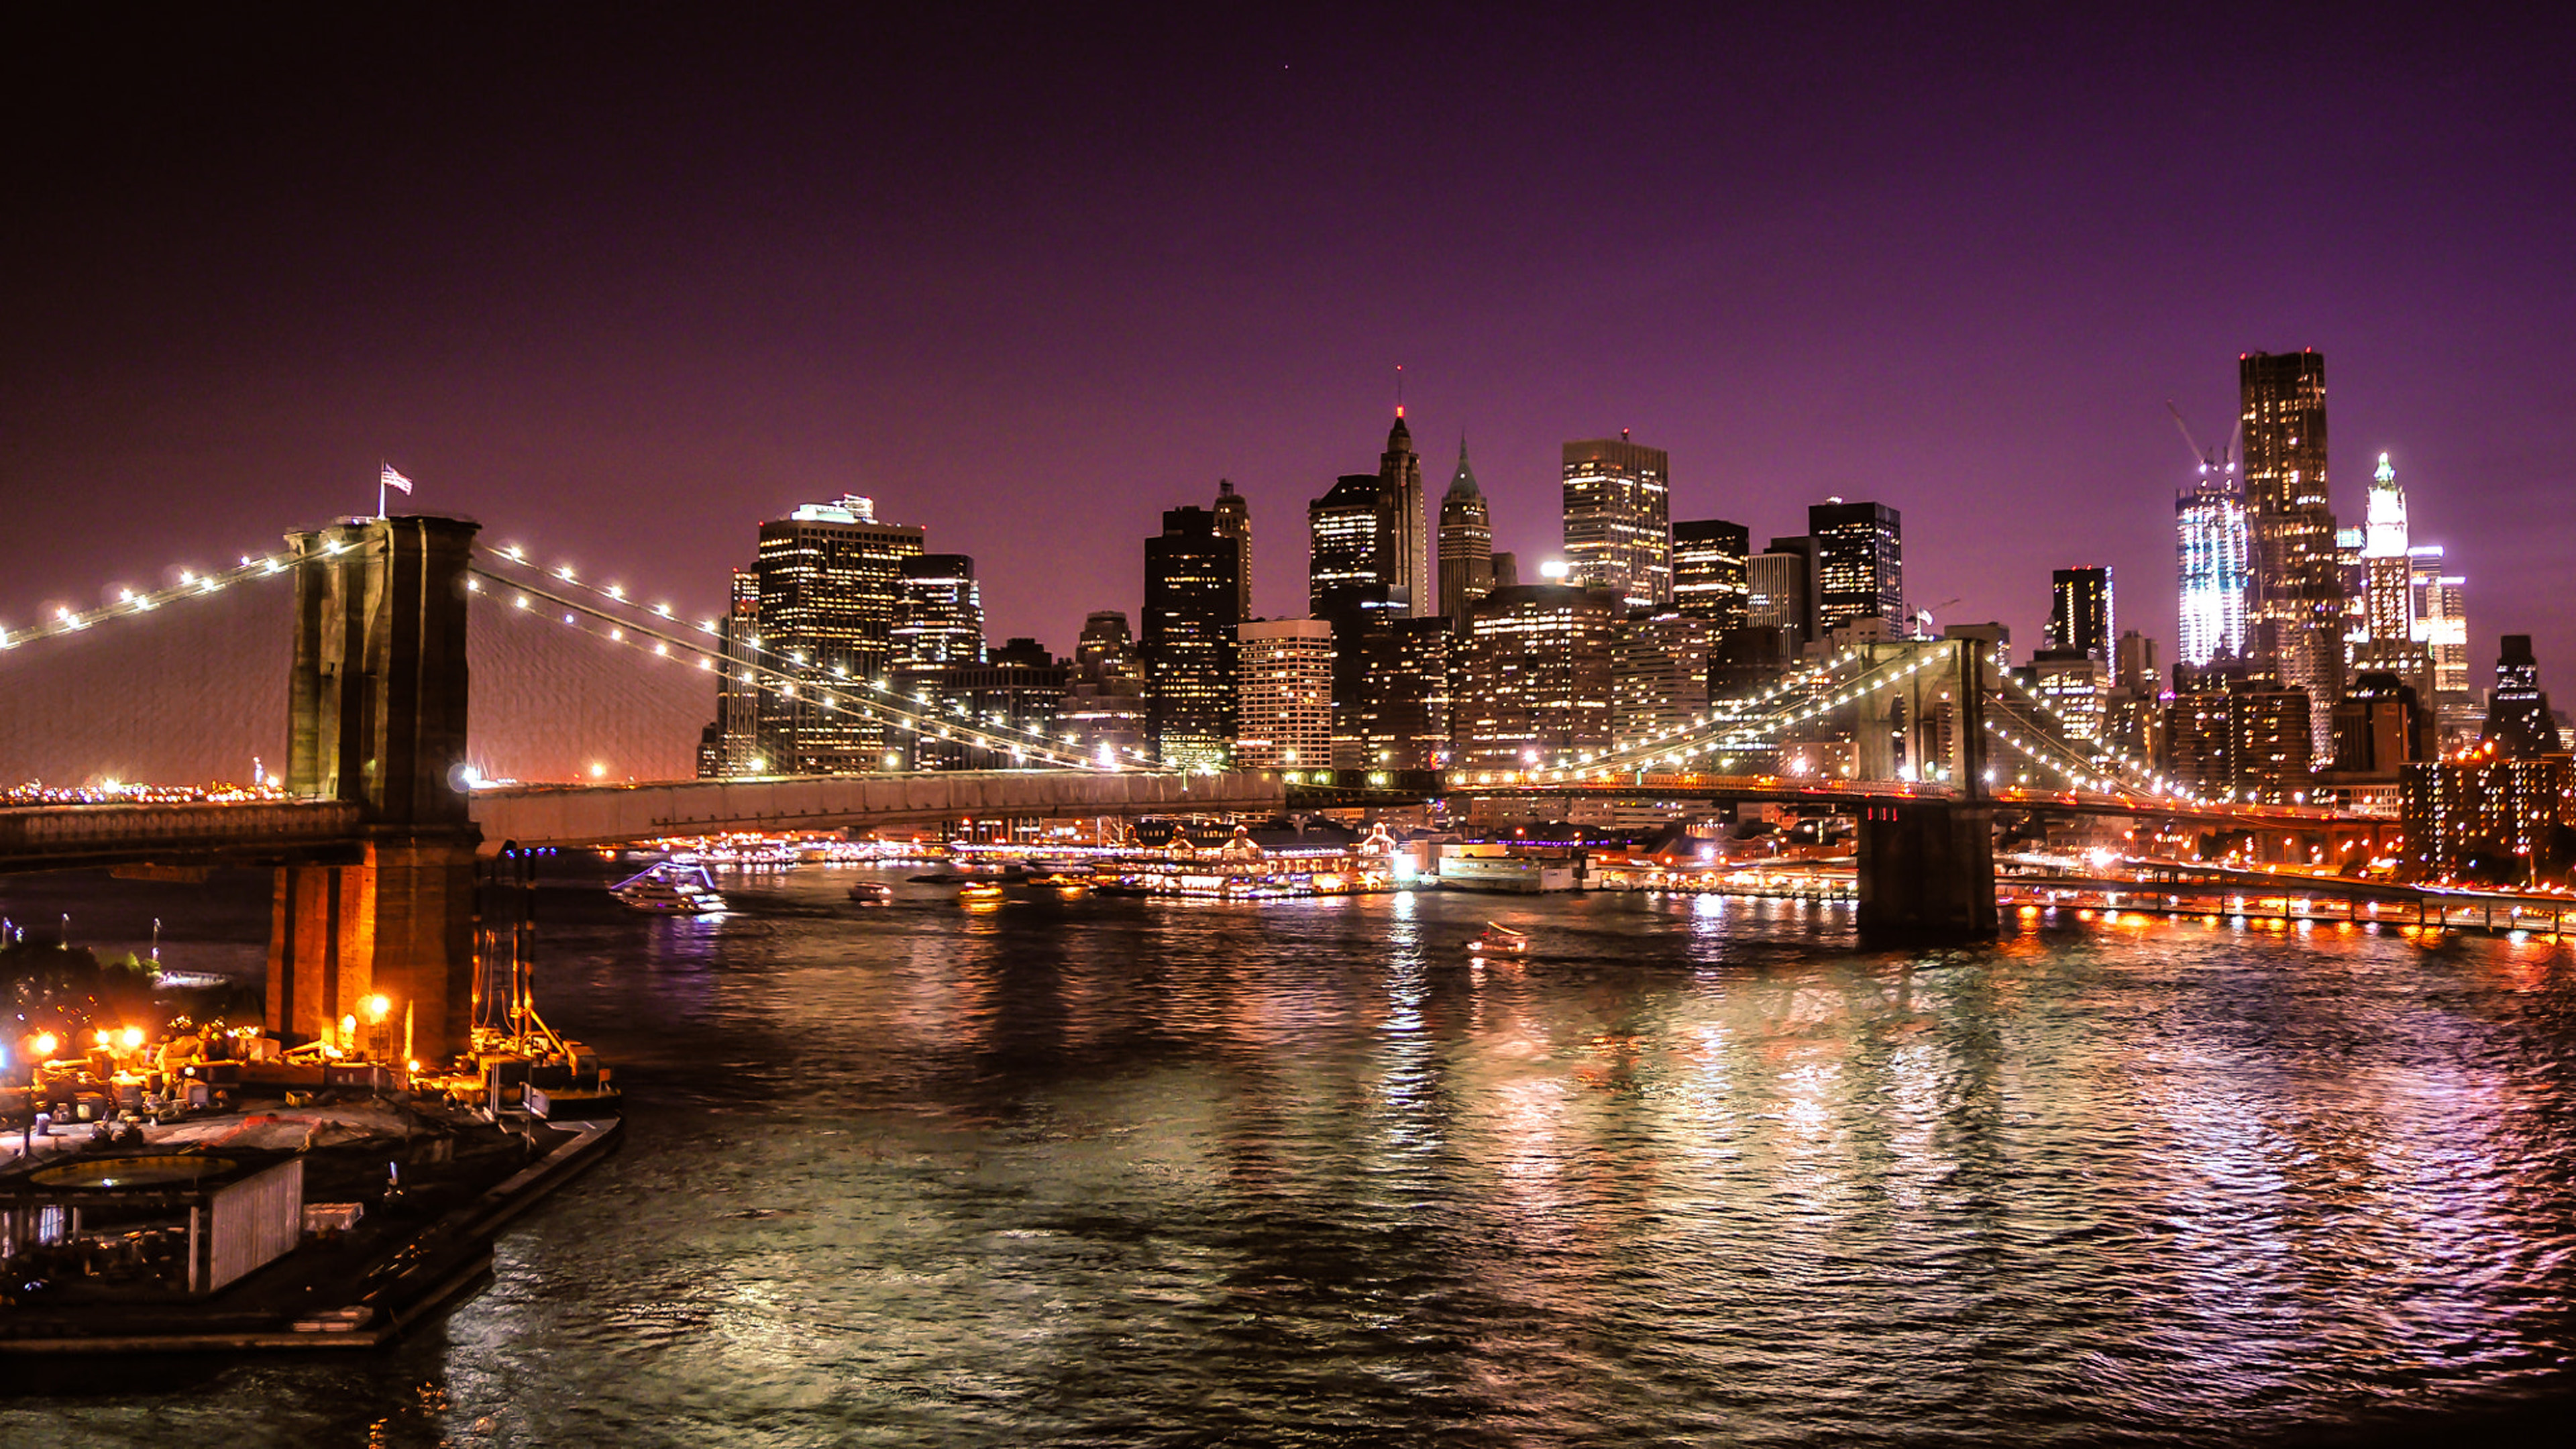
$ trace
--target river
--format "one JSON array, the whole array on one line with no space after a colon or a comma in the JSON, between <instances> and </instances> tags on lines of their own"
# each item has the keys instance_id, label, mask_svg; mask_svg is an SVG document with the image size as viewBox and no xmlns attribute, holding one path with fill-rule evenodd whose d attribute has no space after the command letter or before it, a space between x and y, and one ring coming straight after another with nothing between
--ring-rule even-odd
<instances>
[{"instance_id":1,"label":"river","mask_svg":"<svg viewBox=\"0 0 2576 1449\"><path fill-rule=\"evenodd\" d=\"M845 898L853 867L725 877L735 914L663 921L617 911L591 862L564 861L542 896L540 996L551 1020L604 1052L630 1098L624 1149L508 1232L486 1291L382 1355L19 1365L0 1370L0 1443L15 1445L937 1445L2214 1443L2460 1430L2525 1430L2576 1389L2576 950L2552 942L2150 920L2020 921L1990 949L1907 954L1858 950L1847 906L1705 897L1403 895L1247 905L1030 894L978 911L925 884L875 908ZM0 880L0 903L22 921L72 913L76 941L140 942L154 913L172 964L254 969L266 915L256 876L196 888L67 877ZM1534 935L1526 961L1473 966L1461 947L1490 918Z\"/></svg>"}]
</instances>

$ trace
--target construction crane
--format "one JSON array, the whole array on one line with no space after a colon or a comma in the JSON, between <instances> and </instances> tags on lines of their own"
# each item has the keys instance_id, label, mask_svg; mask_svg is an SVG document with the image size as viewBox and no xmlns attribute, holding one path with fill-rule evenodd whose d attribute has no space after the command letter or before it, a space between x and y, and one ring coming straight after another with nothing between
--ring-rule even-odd
<instances>
[{"instance_id":1,"label":"construction crane","mask_svg":"<svg viewBox=\"0 0 2576 1449\"><path fill-rule=\"evenodd\" d=\"M1943 609L1962 601L1959 597L1952 597L1934 605L1921 607L1916 611L1917 637L1932 638L1933 617L1936 610Z\"/></svg>"},{"instance_id":2,"label":"construction crane","mask_svg":"<svg viewBox=\"0 0 2576 1449\"><path fill-rule=\"evenodd\" d=\"M2244 424L2241 415L2225 446L2215 453L2202 449L2173 401L2167 400L2168 410L2204 476L2215 474L2232 479L2236 466L2233 455Z\"/></svg>"}]
</instances>

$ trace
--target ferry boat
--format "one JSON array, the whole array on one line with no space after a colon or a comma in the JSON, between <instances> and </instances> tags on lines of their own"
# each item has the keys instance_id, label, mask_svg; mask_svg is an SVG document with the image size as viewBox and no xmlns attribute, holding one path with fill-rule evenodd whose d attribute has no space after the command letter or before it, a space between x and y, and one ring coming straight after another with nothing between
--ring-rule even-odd
<instances>
[{"instance_id":1,"label":"ferry boat","mask_svg":"<svg viewBox=\"0 0 2576 1449\"><path fill-rule=\"evenodd\" d=\"M726 899L715 889L705 866L662 861L609 888L612 895L630 910L659 915L707 914L728 910Z\"/></svg>"},{"instance_id":2,"label":"ferry boat","mask_svg":"<svg viewBox=\"0 0 2576 1449\"><path fill-rule=\"evenodd\" d=\"M861 881L851 885L848 892L851 899L861 904L885 904L893 898L891 886L883 882Z\"/></svg>"},{"instance_id":3,"label":"ferry boat","mask_svg":"<svg viewBox=\"0 0 2576 1449\"><path fill-rule=\"evenodd\" d=\"M1529 941L1527 934L1488 921L1483 934L1471 940L1467 946L1468 953L1476 956L1526 953Z\"/></svg>"},{"instance_id":4,"label":"ferry boat","mask_svg":"<svg viewBox=\"0 0 2576 1449\"><path fill-rule=\"evenodd\" d=\"M960 888L959 895L961 903L973 904L996 900L1004 896L1004 889L1000 884L990 881L983 881L968 884Z\"/></svg>"}]
</instances>

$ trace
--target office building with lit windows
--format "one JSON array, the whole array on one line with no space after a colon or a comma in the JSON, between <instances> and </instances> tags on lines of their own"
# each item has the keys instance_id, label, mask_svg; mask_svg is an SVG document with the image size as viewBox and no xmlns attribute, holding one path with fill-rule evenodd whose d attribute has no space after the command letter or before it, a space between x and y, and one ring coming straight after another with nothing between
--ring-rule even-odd
<instances>
[{"instance_id":1,"label":"office building with lit windows","mask_svg":"<svg viewBox=\"0 0 2576 1449\"><path fill-rule=\"evenodd\" d=\"M2199 479L2175 500L2180 600L2178 661L2199 667L2245 655L2247 645L2247 613L2252 585L2250 535L2244 496L2231 464L2215 470L2204 464Z\"/></svg>"},{"instance_id":2,"label":"office building with lit windows","mask_svg":"<svg viewBox=\"0 0 2576 1449\"><path fill-rule=\"evenodd\" d=\"M2563 851L2569 825L2576 825L2569 812L2570 769L2565 757L2516 758L2489 741L2444 758L2403 767L2400 790L2406 878L2424 882L2506 886L2557 885L2567 883L2569 862Z\"/></svg>"},{"instance_id":3,"label":"office building with lit windows","mask_svg":"<svg viewBox=\"0 0 2576 1449\"><path fill-rule=\"evenodd\" d=\"M1816 628L1820 637L1851 623L1869 619L1883 620L1893 636L1905 632L1901 519L1897 510L1878 503L1831 501L1809 507L1809 538L1812 542L1813 584L1817 605Z\"/></svg>"},{"instance_id":4,"label":"office building with lit windows","mask_svg":"<svg viewBox=\"0 0 2576 1449\"><path fill-rule=\"evenodd\" d=\"M1218 532L1238 543L1237 609L1239 617L1250 618L1253 606L1252 583L1252 536L1248 502L1227 479L1221 478L1213 508Z\"/></svg>"},{"instance_id":5,"label":"office building with lit windows","mask_svg":"<svg viewBox=\"0 0 2576 1449\"><path fill-rule=\"evenodd\" d=\"M2247 353L2240 357L2241 442L2253 581L2248 613L2249 642L2258 661L2288 687L2306 690L2312 702L2312 753L2321 757L2330 752L2330 707L2342 692L2347 608L2334 519L2329 506L2325 373L2322 355L2309 350L2290 354Z\"/></svg>"},{"instance_id":6,"label":"office building with lit windows","mask_svg":"<svg viewBox=\"0 0 2576 1449\"><path fill-rule=\"evenodd\" d=\"M1456 470L1441 503L1438 524L1439 613L1456 625L1463 624L1468 607L1495 587L1490 512L1470 466L1466 444L1462 437Z\"/></svg>"},{"instance_id":7,"label":"office building with lit windows","mask_svg":"<svg viewBox=\"0 0 2576 1449\"><path fill-rule=\"evenodd\" d=\"M1767 550L1748 559L1745 627L1779 630L1780 645L1786 657L1794 659L1805 644L1818 638L1814 597L1812 540L1799 537L1771 539Z\"/></svg>"},{"instance_id":8,"label":"office building with lit windows","mask_svg":"<svg viewBox=\"0 0 2576 1449\"><path fill-rule=\"evenodd\" d=\"M1342 476L1330 491L1309 503L1310 544L1309 611L1320 618L1340 591L1385 584L1381 559L1379 529L1380 476L1355 474Z\"/></svg>"},{"instance_id":9,"label":"office building with lit windows","mask_svg":"<svg viewBox=\"0 0 2576 1449\"><path fill-rule=\"evenodd\" d=\"M1616 592L1558 584L1536 584L1497 590L1471 608L1452 723L1456 744L1452 768L1475 770L1518 770L1551 765L1559 758L1605 747L1611 738L1612 647L1626 609Z\"/></svg>"},{"instance_id":10,"label":"office building with lit windows","mask_svg":"<svg viewBox=\"0 0 2576 1449\"><path fill-rule=\"evenodd\" d=\"M2224 661L2205 668L2181 664L2175 668L2175 691L2164 712L2168 776L2203 798L2277 804L2305 803L2310 790L2313 755L2309 696L2242 661Z\"/></svg>"},{"instance_id":11,"label":"office building with lit windows","mask_svg":"<svg viewBox=\"0 0 2576 1449\"><path fill-rule=\"evenodd\" d=\"M1720 631L1745 625L1749 585L1749 530L1743 525L1716 519L1676 521L1672 526L1673 607L1681 613L1704 620Z\"/></svg>"},{"instance_id":12,"label":"office building with lit windows","mask_svg":"<svg viewBox=\"0 0 2576 1449\"><path fill-rule=\"evenodd\" d=\"M1242 622L1238 614L1239 542L1219 531L1214 512L1188 506L1163 513L1163 533L1145 541L1145 602L1142 647L1158 756L1168 768L1221 770L1227 766L1235 734L1235 628Z\"/></svg>"},{"instance_id":13,"label":"office building with lit windows","mask_svg":"<svg viewBox=\"0 0 2576 1449\"><path fill-rule=\"evenodd\" d=\"M2107 566L2056 569L2052 574L2052 608L2046 632L2047 649L2083 654L2106 664L2112 662L2113 643L2118 637L2115 624L2112 570Z\"/></svg>"},{"instance_id":14,"label":"office building with lit windows","mask_svg":"<svg viewBox=\"0 0 2576 1449\"><path fill-rule=\"evenodd\" d=\"M704 735L698 767L701 778L736 778L760 774L768 762L758 734L760 688L755 645L759 637L759 581L756 571L736 568L730 572L728 606L720 621L715 718Z\"/></svg>"},{"instance_id":15,"label":"office building with lit windows","mask_svg":"<svg viewBox=\"0 0 2576 1449\"><path fill-rule=\"evenodd\" d=\"M801 686L841 679L873 680L890 677L895 651L894 626L902 601L902 563L923 553L924 529L877 520L872 499L847 494L834 502L801 505L787 517L760 525L755 566L760 658ZM884 724L867 712L827 706L824 689L763 688L756 711L766 773L850 773L886 767Z\"/></svg>"},{"instance_id":16,"label":"office building with lit windows","mask_svg":"<svg viewBox=\"0 0 2576 1449\"><path fill-rule=\"evenodd\" d=\"M2472 692L2464 577L2447 573L2442 545L2413 545L2408 550L2411 603L2415 613L2410 637L2423 648L2433 672L2433 700L2437 729L2448 746L2464 743L2476 737L2482 716Z\"/></svg>"},{"instance_id":17,"label":"office building with lit windows","mask_svg":"<svg viewBox=\"0 0 2576 1449\"><path fill-rule=\"evenodd\" d=\"M1436 612L1432 576L1426 571L1425 494L1421 465L1399 404L1381 460L1376 508L1377 543L1376 556L1381 581L1387 585L1397 614L1426 615Z\"/></svg>"},{"instance_id":18,"label":"office building with lit windows","mask_svg":"<svg viewBox=\"0 0 2576 1449\"><path fill-rule=\"evenodd\" d=\"M936 697L944 713L961 722L1061 741L1066 732L1058 727L1074 672L1069 663L1056 661L1034 638L1018 637L987 650L983 662L950 664L919 678L936 680ZM916 769L999 769L1028 767L1033 761L1026 753L1009 747L898 732L911 740Z\"/></svg>"},{"instance_id":19,"label":"office building with lit windows","mask_svg":"<svg viewBox=\"0 0 2576 1449\"><path fill-rule=\"evenodd\" d=\"M1238 626L1235 765L1249 769L1323 767L1331 764L1334 643L1332 624L1314 618L1246 622Z\"/></svg>"},{"instance_id":20,"label":"office building with lit windows","mask_svg":"<svg viewBox=\"0 0 2576 1449\"><path fill-rule=\"evenodd\" d=\"M1634 741L1686 727L1708 709L1712 641L1717 631L1709 620L1677 612L1650 615L1633 610L1614 632L1612 646L1612 736L1616 741Z\"/></svg>"},{"instance_id":21,"label":"office building with lit windows","mask_svg":"<svg viewBox=\"0 0 2576 1449\"><path fill-rule=\"evenodd\" d=\"M1671 601L1672 577L1669 520L1669 461L1667 451L1635 444L1625 429L1618 438L1567 442L1562 447L1563 547L1570 585L1608 589L1629 606L1661 606Z\"/></svg>"},{"instance_id":22,"label":"office building with lit windows","mask_svg":"<svg viewBox=\"0 0 2576 1449\"><path fill-rule=\"evenodd\" d=\"M897 617L892 632L894 668L907 671L931 671L984 662L984 616L972 559L964 554L924 554L901 560Z\"/></svg>"},{"instance_id":23,"label":"office building with lit windows","mask_svg":"<svg viewBox=\"0 0 2576 1449\"><path fill-rule=\"evenodd\" d=\"M1139 766L1150 763L1151 718L1145 695L1145 670L1123 611L1095 611L1088 615L1076 648L1072 671L1059 712L1060 734L1070 737L1068 743L1087 759L1101 766Z\"/></svg>"}]
</instances>

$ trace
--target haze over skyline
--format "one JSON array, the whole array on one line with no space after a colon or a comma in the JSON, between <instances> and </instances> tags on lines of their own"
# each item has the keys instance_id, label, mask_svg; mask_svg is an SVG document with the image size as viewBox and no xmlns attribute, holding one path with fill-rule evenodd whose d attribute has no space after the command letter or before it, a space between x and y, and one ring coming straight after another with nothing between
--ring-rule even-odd
<instances>
[{"instance_id":1,"label":"haze over skyline","mask_svg":"<svg viewBox=\"0 0 2576 1449\"><path fill-rule=\"evenodd\" d=\"M2576 444L2569 371L2570 106L2547 35L2382 16L2197 14L2098 21L2031 9L1964 18L1492 16L1462 9L1266 23L1190 12L1102 22L1042 13L914 20L650 15L573 5L473 26L446 15L35 21L9 50L15 222L0 242L13 344L0 359L0 491L10 500L0 623L266 544L279 529L371 507L380 456L419 480L418 507L481 517L491 538L713 611L760 518L849 491L978 561L992 637L1031 633L1063 653L1088 609L1138 610L1142 538L1230 477L1252 503L1257 612L1303 613L1306 503L1382 448L1398 364L1434 498L1465 433L1498 537L1527 567L1558 552L1557 446L1623 429L1673 455L1675 519L1718 516L1786 535L1829 493L1904 511L1908 600L2039 643L2052 567L2113 565L2121 620L2174 649L2172 494L2192 473L2165 400L2213 447L2231 428L2237 353L2314 346L2327 355L2336 515L2357 526L2372 462L2393 453L2420 542L2441 542L2468 581L2475 682L2489 681L2499 632L2535 634L2545 680L2576 680L2576 622L2556 607Z\"/></svg>"}]
</instances>

